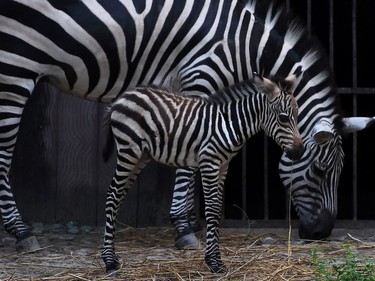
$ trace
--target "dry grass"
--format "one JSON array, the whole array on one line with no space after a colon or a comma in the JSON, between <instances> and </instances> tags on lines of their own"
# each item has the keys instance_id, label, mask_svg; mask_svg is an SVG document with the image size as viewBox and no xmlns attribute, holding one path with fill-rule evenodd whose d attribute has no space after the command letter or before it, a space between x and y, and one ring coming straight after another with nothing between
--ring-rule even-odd
<instances>
[{"instance_id":1,"label":"dry grass","mask_svg":"<svg viewBox=\"0 0 375 281\"><path fill-rule=\"evenodd\" d=\"M38 236L40 244L46 247L34 253L19 254L14 252L13 241L4 232L0 232L1 241L0 248L0 280L151 280L255 280L259 281L284 280L293 281L312 280L313 272L311 265L311 249L318 249L330 258L341 253L343 241L337 241L306 243L292 238L290 244L287 231L277 235L260 231L255 231L250 234L240 230L221 229L221 247L222 257L229 270L226 274L218 275L210 273L203 260L204 254L204 247L197 251L179 251L173 247L174 231L170 228L149 228L139 229L127 228L118 231L116 239L117 253L122 261L122 267L118 272L116 278L106 276L103 263L100 256L102 237L100 233L79 234L75 235L69 234L46 233ZM367 243L347 235L345 243L352 243L356 245L356 250L366 253L373 254L375 247L373 242Z\"/></svg>"}]
</instances>

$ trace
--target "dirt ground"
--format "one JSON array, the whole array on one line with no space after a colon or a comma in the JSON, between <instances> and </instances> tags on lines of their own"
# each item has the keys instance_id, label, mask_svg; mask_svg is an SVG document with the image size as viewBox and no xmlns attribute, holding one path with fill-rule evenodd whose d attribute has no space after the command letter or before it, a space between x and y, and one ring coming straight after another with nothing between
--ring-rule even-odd
<instances>
[{"instance_id":1,"label":"dirt ground","mask_svg":"<svg viewBox=\"0 0 375 281\"><path fill-rule=\"evenodd\" d=\"M122 267L114 278L106 276L104 264L99 256L103 238L102 229L84 228L77 228L61 229L52 227L48 230L34 231L42 249L32 253L16 253L14 246L15 240L2 230L0 232L0 280L258 280L314 280L314 273L311 263L311 253L312 249L318 250L322 256L339 259L343 254L343 244L351 244L356 253L373 258L375 251L375 230L371 229L351 230L335 229L329 241L321 242L307 243L298 239L296 229L292 230L290 240L288 229L221 229L221 246L222 258L228 268L228 273L219 275L210 273L204 262L204 240L201 240L201 249L196 251L182 250L176 250L173 244L174 240L174 230L168 227L158 228L135 228L125 227L118 229L116 239L116 250L122 261Z\"/></svg>"}]
</instances>

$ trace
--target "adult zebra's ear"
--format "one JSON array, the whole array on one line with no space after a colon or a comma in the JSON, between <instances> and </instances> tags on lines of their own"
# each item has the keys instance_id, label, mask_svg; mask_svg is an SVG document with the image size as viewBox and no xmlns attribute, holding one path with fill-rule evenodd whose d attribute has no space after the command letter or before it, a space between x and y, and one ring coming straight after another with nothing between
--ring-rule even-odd
<instances>
[{"instance_id":1,"label":"adult zebra's ear","mask_svg":"<svg viewBox=\"0 0 375 281\"><path fill-rule=\"evenodd\" d=\"M342 129L342 134L348 134L356 132L367 128L374 124L375 124L375 117L348 117L342 119L344 125ZM322 143L328 141L333 138L334 134L333 133L333 126L328 120L323 118L313 127L312 135L315 141Z\"/></svg>"},{"instance_id":2,"label":"adult zebra's ear","mask_svg":"<svg viewBox=\"0 0 375 281\"><path fill-rule=\"evenodd\" d=\"M365 129L369 127L375 123L375 117L348 117L342 119L344 124L343 131L344 134L348 134L352 133Z\"/></svg>"},{"instance_id":3,"label":"adult zebra's ear","mask_svg":"<svg viewBox=\"0 0 375 281\"><path fill-rule=\"evenodd\" d=\"M266 95L269 101L273 101L279 94L279 89L275 83L274 83L270 80L266 78L261 76L258 74L254 72L253 75L254 75L253 78L254 84L256 87L258 91Z\"/></svg>"},{"instance_id":4,"label":"adult zebra's ear","mask_svg":"<svg viewBox=\"0 0 375 281\"><path fill-rule=\"evenodd\" d=\"M331 140L334 136L333 130L333 126L328 119L323 118L316 123L312 131L312 135L315 141L321 143Z\"/></svg>"}]
</instances>

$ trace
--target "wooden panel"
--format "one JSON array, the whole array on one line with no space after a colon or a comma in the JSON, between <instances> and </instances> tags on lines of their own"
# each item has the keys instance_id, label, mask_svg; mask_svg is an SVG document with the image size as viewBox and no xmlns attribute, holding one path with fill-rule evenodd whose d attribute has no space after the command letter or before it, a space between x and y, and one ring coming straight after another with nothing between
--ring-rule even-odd
<instances>
[{"instance_id":1,"label":"wooden panel","mask_svg":"<svg viewBox=\"0 0 375 281\"><path fill-rule=\"evenodd\" d=\"M54 97L50 95L46 95L46 84L41 84L37 88L32 96L26 105L22 119L16 147L14 154L10 176L13 190L18 207L25 221L34 221L53 222L55 213L46 211L50 202L50 192L54 190L55 181L54 180L55 168L49 160L53 158L53 138L46 139L44 133L50 129L52 116L48 110L53 102Z\"/></svg>"},{"instance_id":2,"label":"wooden panel","mask_svg":"<svg viewBox=\"0 0 375 281\"><path fill-rule=\"evenodd\" d=\"M97 168L98 166L97 147L98 143L97 138L97 124L98 104L66 95L58 95L58 101L56 126L57 154L57 182L56 195L57 199L56 206L56 221L75 221L81 223L95 224L96 220L95 216L96 212L96 194L98 178Z\"/></svg>"},{"instance_id":3,"label":"wooden panel","mask_svg":"<svg viewBox=\"0 0 375 281\"><path fill-rule=\"evenodd\" d=\"M45 126L39 128L42 132L44 147L39 153L43 154L43 160L45 161L45 165L49 168L43 176L50 184L42 191L45 195L46 201L46 209L44 210L46 219L46 223L55 223L56 221L57 183L57 150L58 152L57 142L56 125L58 100L61 93L55 88L45 83L42 83L40 89L35 89L38 95L48 99L48 103L44 104L45 108L41 111L45 113L44 119L48 121ZM34 220L38 222L44 222L39 220Z\"/></svg>"},{"instance_id":4,"label":"wooden panel","mask_svg":"<svg viewBox=\"0 0 375 281\"><path fill-rule=\"evenodd\" d=\"M175 169L170 167L168 167L152 161L141 173L138 180L139 182L138 190L139 194L138 199L139 204L138 209L138 226L159 225L169 225L169 211L172 199Z\"/></svg>"},{"instance_id":5,"label":"wooden panel","mask_svg":"<svg viewBox=\"0 0 375 281\"><path fill-rule=\"evenodd\" d=\"M106 110L106 105L88 101L64 94L55 88L46 84L41 84L35 91L26 108L19 136L12 168L12 184L15 191L18 206L25 221L34 221L46 223L66 223L70 221L75 221L81 224L98 225L104 225L104 213L106 192L112 178L115 166L115 150L109 161L105 163L102 156L103 147L106 136L103 127L103 117ZM174 179L174 169L152 162L144 170L121 206L118 219L122 223L133 226L140 226L169 224L169 209L171 201Z\"/></svg>"}]
</instances>

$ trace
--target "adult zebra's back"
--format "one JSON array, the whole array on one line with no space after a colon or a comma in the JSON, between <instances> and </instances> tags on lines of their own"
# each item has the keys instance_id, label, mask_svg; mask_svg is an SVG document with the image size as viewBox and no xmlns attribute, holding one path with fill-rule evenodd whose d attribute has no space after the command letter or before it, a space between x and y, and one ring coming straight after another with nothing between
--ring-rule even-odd
<instances>
[{"instance_id":1,"label":"adult zebra's back","mask_svg":"<svg viewBox=\"0 0 375 281\"><path fill-rule=\"evenodd\" d=\"M158 85L171 86L181 92L189 92L199 95L209 95L217 89L251 77L254 71L270 76L277 74L286 77L296 72L302 72L301 79L295 91L300 110L299 121L300 131L307 149L301 160L293 164L283 156L280 165L280 172L284 185L289 186L293 179L292 196L301 223L300 234L306 238L321 238L329 234L333 227L337 210L336 201L337 186L343 163L343 156L340 133L337 126L342 120L335 106L336 99L326 58L315 48L316 42L310 40L301 26L270 3L259 4L255 1L206 0L110 0L97 2L93 0L71 1L45 0L0 0L0 207L5 229L20 241L30 235L23 223L13 198L8 175L19 126L24 107L38 81L46 80L63 90L86 99L108 103L123 90L135 85L152 83Z\"/></svg>"}]
</instances>

